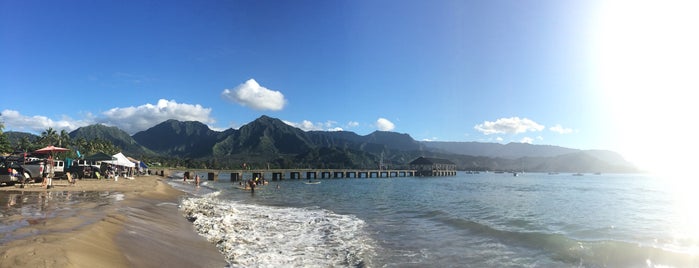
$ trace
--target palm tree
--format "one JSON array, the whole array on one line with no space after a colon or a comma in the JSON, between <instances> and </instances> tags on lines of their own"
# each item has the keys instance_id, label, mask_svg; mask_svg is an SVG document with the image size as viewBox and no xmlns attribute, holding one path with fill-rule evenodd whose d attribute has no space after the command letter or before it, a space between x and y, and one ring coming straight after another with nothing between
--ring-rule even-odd
<instances>
[{"instance_id":1,"label":"palm tree","mask_svg":"<svg viewBox=\"0 0 699 268\"><path fill-rule=\"evenodd\" d=\"M40 139L43 145L47 146L49 145L53 145L57 143L59 139L59 137L55 130L53 128L49 127L45 131L41 133L41 137Z\"/></svg>"},{"instance_id":2,"label":"palm tree","mask_svg":"<svg viewBox=\"0 0 699 268\"><path fill-rule=\"evenodd\" d=\"M29 151L32 144L28 137L24 136L20 138L20 139L18 142L18 149L19 149L26 152L27 151Z\"/></svg>"},{"instance_id":3,"label":"palm tree","mask_svg":"<svg viewBox=\"0 0 699 268\"><path fill-rule=\"evenodd\" d=\"M3 131L4 127L4 125L1 121L0 123L0 153L11 152L11 148L10 143L6 135Z\"/></svg>"},{"instance_id":4,"label":"palm tree","mask_svg":"<svg viewBox=\"0 0 699 268\"><path fill-rule=\"evenodd\" d=\"M77 145L77 151L81 151L82 149L82 154L85 154L90 152L88 146L88 141L83 137L79 137L75 142L76 147Z\"/></svg>"},{"instance_id":5,"label":"palm tree","mask_svg":"<svg viewBox=\"0 0 699 268\"><path fill-rule=\"evenodd\" d=\"M68 133L64 128L60 133L58 137L58 146L61 147L67 147L70 145L71 141L71 139Z\"/></svg>"}]
</instances>

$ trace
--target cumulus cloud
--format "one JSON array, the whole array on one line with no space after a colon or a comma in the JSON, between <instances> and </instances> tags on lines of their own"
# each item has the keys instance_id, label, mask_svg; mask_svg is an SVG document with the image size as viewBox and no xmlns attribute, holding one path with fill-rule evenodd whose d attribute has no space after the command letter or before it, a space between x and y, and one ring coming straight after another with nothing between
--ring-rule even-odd
<instances>
[{"instance_id":1,"label":"cumulus cloud","mask_svg":"<svg viewBox=\"0 0 699 268\"><path fill-rule=\"evenodd\" d=\"M13 110L3 110L0 116L6 127L13 130L39 133L50 127L59 130L64 130L71 131L84 126L100 123L111 126L115 126L120 129L130 134L147 129L157 124L169 119L174 119L182 121L197 121L207 124L211 124L216 121L210 116L211 108L205 108L200 105L178 103L174 100L169 100L161 99L154 105L149 103L135 107L119 107L110 109L99 116L95 116L88 114L81 121L64 116L61 120L54 120L45 116L27 116Z\"/></svg>"},{"instance_id":2,"label":"cumulus cloud","mask_svg":"<svg viewBox=\"0 0 699 268\"><path fill-rule=\"evenodd\" d=\"M147 129L159 123L169 119L174 119L182 121L198 121L206 124L210 124L216 121L210 116L211 108L205 108L198 104L194 105L192 104L178 103L174 100L169 100L161 99L154 105L149 103L135 107L113 108L103 113L105 118L100 119L101 122L109 125L113 125L131 134Z\"/></svg>"},{"instance_id":3,"label":"cumulus cloud","mask_svg":"<svg viewBox=\"0 0 699 268\"><path fill-rule=\"evenodd\" d=\"M300 129L304 131L324 131L322 130L331 131L342 131L342 128L336 126L337 122L329 120L324 123L319 122L315 123L308 120L304 120L300 123L283 120L283 122L289 125Z\"/></svg>"},{"instance_id":4,"label":"cumulus cloud","mask_svg":"<svg viewBox=\"0 0 699 268\"><path fill-rule=\"evenodd\" d=\"M348 121L347 127L350 128L351 128L359 126L359 122L354 121L350 121L349 123Z\"/></svg>"},{"instance_id":5,"label":"cumulus cloud","mask_svg":"<svg viewBox=\"0 0 699 268\"><path fill-rule=\"evenodd\" d=\"M250 79L232 90L226 89L221 93L222 97L228 101L235 102L241 105L249 107L256 110L270 110L275 111L282 110L286 103L284 96L281 92L268 89L259 85L254 79Z\"/></svg>"},{"instance_id":6,"label":"cumulus cloud","mask_svg":"<svg viewBox=\"0 0 699 268\"><path fill-rule=\"evenodd\" d=\"M489 121L485 121L484 123L477 125L473 128L486 135L495 134L514 134L523 133L529 131L540 131L544 129L544 125L540 125L533 121L529 119L525 118L513 117L508 118L500 118L493 122Z\"/></svg>"},{"instance_id":7,"label":"cumulus cloud","mask_svg":"<svg viewBox=\"0 0 699 268\"><path fill-rule=\"evenodd\" d=\"M395 127L394 123L384 118L379 118L376 122L376 127L381 131L392 131Z\"/></svg>"},{"instance_id":8,"label":"cumulus cloud","mask_svg":"<svg viewBox=\"0 0 699 268\"><path fill-rule=\"evenodd\" d=\"M529 137L525 137L521 139L520 142L523 143L532 144L534 140L534 139Z\"/></svg>"},{"instance_id":9,"label":"cumulus cloud","mask_svg":"<svg viewBox=\"0 0 699 268\"><path fill-rule=\"evenodd\" d=\"M35 133L39 133L49 128L60 130L72 131L80 127L89 125L94 123L90 118L83 120L76 120L65 116L59 120L54 120L44 116L29 116L20 114L20 112L13 110L9 110L5 109L0 114L0 120L2 120L6 128L19 131Z\"/></svg>"},{"instance_id":10,"label":"cumulus cloud","mask_svg":"<svg viewBox=\"0 0 699 268\"><path fill-rule=\"evenodd\" d=\"M556 125L549 128L549 130L550 130L557 133L562 134L568 134L573 132L573 129L569 128L565 128L563 127L559 124Z\"/></svg>"}]
</instances>

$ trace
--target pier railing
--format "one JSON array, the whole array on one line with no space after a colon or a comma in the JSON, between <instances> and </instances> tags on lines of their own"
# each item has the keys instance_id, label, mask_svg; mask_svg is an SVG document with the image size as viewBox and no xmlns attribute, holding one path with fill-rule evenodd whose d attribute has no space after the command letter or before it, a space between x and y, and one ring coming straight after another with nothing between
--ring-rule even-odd
<instances>
[{"instance_id":1,"label":"pier railing","mask_svg":"<svg viewBox=\"0 0 699 268\"><path fill-rule=\"evenodd\" d=\"M273 181L281 180L322 179L357 178L383 178L406 177L412 177L418 175L415 170L395 169L245 169L223 170L201 169L154 169L156 175L167 177L172 175L175 172L184 172L185 176L193 177L193 173L204 173L208 175L203 179L208 180L218 181L221 175L230 175L230 182L245 180L257 177Z\"/></svg>"}]
</instances>

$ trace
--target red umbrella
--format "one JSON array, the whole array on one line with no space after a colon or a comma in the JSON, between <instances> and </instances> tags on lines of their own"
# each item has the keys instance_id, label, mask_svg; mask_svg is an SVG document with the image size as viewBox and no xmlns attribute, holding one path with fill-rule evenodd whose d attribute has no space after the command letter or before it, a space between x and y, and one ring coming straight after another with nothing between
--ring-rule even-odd
<instances>
[{"instance_id":1,"label":"red umbrella","mask_svg":"<svg viewBox=\"0 0 699 268\"><path fill-rule=\"evenodd\" d=\"M56 147L52 145L34 151L34 153L41 154L50 154L48 166L47 168L50 170L49 173L47 185L47 189L51 187L52 187L52 183L53 169L54 169L53 164L53 153L56 152L61 152L70 151L70 149L60 147Z\"/></svg>"},{"instance_id":2,"label":"red umbrella","mask_svg":"<svg viewBox=\"0 0 699 268\"><path fill-rule=\"evenodd\" d=\"M60 147L56 147L52 145L34 151L34 153L41 154L57 152L63 152L71 150L69 149Z\"/></svg>"}]
</instances>

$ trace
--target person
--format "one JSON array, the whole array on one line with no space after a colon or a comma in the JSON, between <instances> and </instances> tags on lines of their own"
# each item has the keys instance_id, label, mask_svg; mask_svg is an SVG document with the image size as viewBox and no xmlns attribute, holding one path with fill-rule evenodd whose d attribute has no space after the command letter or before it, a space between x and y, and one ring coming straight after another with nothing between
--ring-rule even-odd
<instances>
[{"instance_id":1,"label":"person","mask_svg":"<svg viewBox=\"0 0 699 268\"><path fill-rule=\"evenodd\" d=\"M10 168L11 177L15 178L15 180L20 181L20 176L17 170L13 168Z\"/></svg>"},{"instance_id":2,"label":"person","mask_svg":"<svg viewBox=\"0 0 699 268\"><path fill-rule=\"evenodd\" d=\"M67 171L66 173L66 177L69 183L69 184L74 185L75 183L75 179L73 179L71 174L70 171Z\"/></svg>"},{"instance_id":3,"label":"person","mask_svg":"<svg viewBox=\"0 0 699 268\"><path fill-rule=\"evenodd\" d=\"M196 174L195 177L195 184L198 188L200 184L200 178L198 174Z\"/></svg>"},{"instance_id":4,"label":"person","mask_svg":"<svg viewBox=\"0 0 699 268\"><path fill-rule=\"evenodd\" d=\"M52 160L50 156L48 160L44 162L46 167L44 170L43 176L43 180L41 186L47 188L47 189L51 188L53 172L53 169Z\"/></svg>"},{"instance_id":5,"label":"person","mask_svg":"<svg viewBox=\"0 0 699 268\"><path fill-rule=\"evenodd\" d=\"M250 180L249 183L250 189L253 194L255 189L256 184L254 180Z\"/></svg>"}]
</instances>

